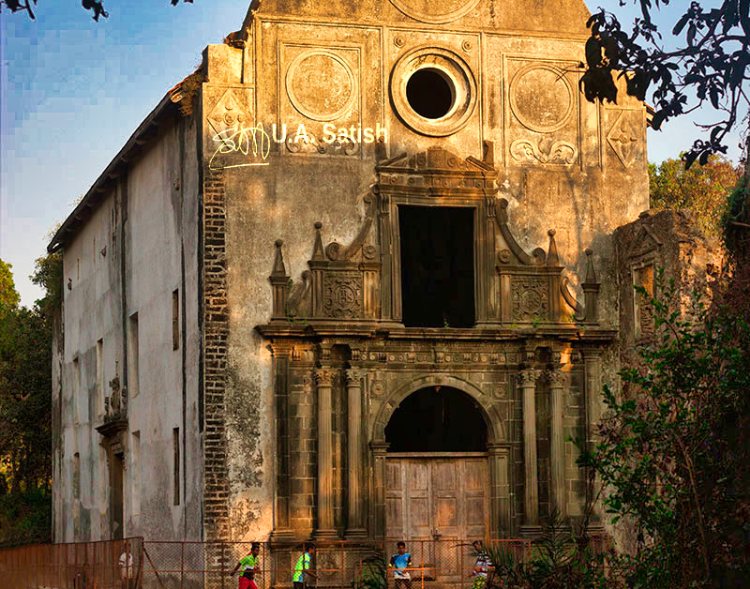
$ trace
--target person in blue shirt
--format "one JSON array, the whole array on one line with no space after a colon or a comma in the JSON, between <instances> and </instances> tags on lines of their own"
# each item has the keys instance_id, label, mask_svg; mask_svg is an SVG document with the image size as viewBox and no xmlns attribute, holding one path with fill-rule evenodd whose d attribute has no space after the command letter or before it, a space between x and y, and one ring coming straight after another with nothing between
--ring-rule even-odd
<instances>
[{"instance_id":1,"label":"person in blue shirt","mask_svg":"<svg viewBox=\"0 0 750 589\"><path fill-rule=\"evenodd\" d=\"M406 544L402 541L398 541L397 546L398 552L391 557L389 564L394 570L395 585L396 589L411 589L411 577L408 569L412 567L411 554L406 551Z\"/></svg>"}]
</instances>

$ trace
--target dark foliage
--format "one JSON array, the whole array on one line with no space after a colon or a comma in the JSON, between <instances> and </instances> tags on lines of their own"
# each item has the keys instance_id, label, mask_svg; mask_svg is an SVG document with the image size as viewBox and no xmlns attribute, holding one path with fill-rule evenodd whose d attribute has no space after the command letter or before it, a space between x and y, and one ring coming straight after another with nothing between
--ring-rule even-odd
<instances>
[{"instance_id":1,"label":"dark foliage","mask_svg":"<svg viewBox=\"0 0 750 589\"><path fill-rule=\"evenodd\" d=\"M591 33L586 45L586 70L580 82L587 100L616 102L618 97L617 77L624 77L628 94L642 100L651 100L655 110L651 126L658 131L664 122L695 109L708 102L718 114L718 120L704 126L707 137L696 141L684 157L688 167L697 159L703 165L713 153L726 153L728 135L740 122L740 105L750 103L746 86L750 76L750 0L724 0L715 8L704 8L700 1L689 2L685 11L676 22L671 33L678 41L678 47L671 51L664 48L662 35L652 17L652 11L669 4L669 0L620 0L620 5L633 1L640 7L640 16L634 20L631 32L627 32L615 14L602 9L592 15L587 24Z\"/></svg>"},{"instance_id":2,"label":"dark foliage","mask_svg":"<svg viewBox=\"0 0 750 589\"><path fill-rule=\"evenodd\" d=\"M36 18L34 11L37 5L38 0L0 0L0 8L4 7L14 13L19 12L26 12L29 18L34 19ZM81 0L82 7L88 11L92 11L92 19L98 22L100 17L107 18L109 15L104 6L103 0ZM193 3L193 0L169 0L173 6L179 4L181 1L185 3Z\"/></svg>"},{"instance_id":3,"label":"dark foliage","mask_svg":"<svg viewBox=\"0 0 750 589\"><path fill-rule=\"evenodd\" d=\"M604 395L609 411L600 427L601 440L591 453L584 453L581 463L594 468L606 488L605 505L615 522L621 519L634 527L639 540L629 553L619 556L612 569L622 571L631 587L652 587L662 589L741 587L750 574L750 468L750 370L750 325L732 309L717 303L706 309L696 294L691 312L683 313L675 287L659 282L657 296L651 300L659 336L640 350L641 365L622 371L623 391L621 395L606 387Z\"/></svg>"}]
</instances>

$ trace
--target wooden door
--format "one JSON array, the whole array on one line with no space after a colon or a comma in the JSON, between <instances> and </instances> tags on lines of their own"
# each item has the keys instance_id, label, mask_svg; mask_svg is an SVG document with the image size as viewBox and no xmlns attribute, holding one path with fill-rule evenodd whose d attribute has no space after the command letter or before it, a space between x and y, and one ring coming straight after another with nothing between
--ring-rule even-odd
<instances>
[{"instance_id":1,"label":"wooden door","mask_svg":"<svg viewBox=\"0 0 750 589\"><path fill-rule=\"evenodd\" d=\"M458 583L468 574L472 563L469 544L473 539L485 539L489 509L489 498L486 491L489 487L488 466L486 455L479 453L453 454L442 453L422 455L402 454L389 455L386 464L386 535L388 550L395 549L395 541L404 540L413 556L414 566L426 566L425 577L444 583Z\"/></svg>"}]
</instances>

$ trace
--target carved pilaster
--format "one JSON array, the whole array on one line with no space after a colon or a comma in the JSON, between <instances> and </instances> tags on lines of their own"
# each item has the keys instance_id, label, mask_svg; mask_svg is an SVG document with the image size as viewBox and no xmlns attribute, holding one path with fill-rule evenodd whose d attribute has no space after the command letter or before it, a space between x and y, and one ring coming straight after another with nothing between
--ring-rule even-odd
<instances>
[{"instance_id":1,"label":"carved pilaster","mask_svg":"<svg viewBox=\"0 0 750 589\"><path fill-rule=\"evenodd\" d=\"M315 371L318 399L318 454L317 458L318 472L317 505L317 524L316 537L336 537L336 532L334 522L333 495L333 466L332 411L332 387L335 376L335 370L328 368L320 368Z\"/></svg>"},{"instance_id":2,"label":"carved pilaster","mask_svg":"<svg viewBox=\"0 0 750 589\"><path fill-rule=\"evenodd\" d=\"M291 490L290 479L290 449L289 412L289 392L288 387L289 365L293 349L291 344L284 342L276 342L268 346L273 358L276 435L276 466L277 490L275 494L274 519L275 536L287 534L289 529L289 510Z\"/></svg>"},{"instance_id":3,"label":"carved pilaster","mask_svg":"<svg viewBox=\"0 0 750 589\"><path fill-rule=\"evenodd\" d=\"M524 495L524 531L533 534L539 526L539 509L537 443L535 396L536 388L536 383L541 374L540 370L533 368L526 368L517 375L522 390L523 406L524 468L525 472Z\"/></svg>"},{"instance_id":4,"label":"carved pilaster","mask_svg":"<svg viewBox=\"0 0 750 589\"><path fill-rule=\"evenodd\" d=\"M491 485L490 494L491 526L490 534L492 538L512 537L511 502L511 497L510 493L511 483L509 476L509 460L510 454L508 446L497 444L489 444L488 448Z\"/></svg>"},{"instance_id":5,"label":"carved pilaster","mask_svg":"<svg viewBox=\"0 0 750 589\"><path fill-rule=\"evenodd\" d=\"M385 494L386 472L386 456L388 447L388 443L383 440L375 440L370 444L373 455L374 469L374 482L375 500L372 508L373 512L372 515L375 526L373 531L376 538L383 538L385 533Z\"/></svg>"},{"instance_id":6,"label":"carved pilaster","mask_svg":"<svg viewBox=\"0 0 750 589\"><path fill-rule=\"evenodd\" d=\"M362 499L363 478L362 473L362 380L366 374L361 369L351 368L345 372L346 380L348 411L347 446L348 472L348 524L346 533L347 537L366 536L363 520Z\"/></svg>"},{"instance_id":7,"label":"carved pilaster","mask_svg":"<svg viewBox=\"0 0 750 589\"><path fill-rule=\"evenodd\" d=\"M556 509L561 518L565 518L567 514L565 479L565 445L564 422L564 410L566 395L566 375L562 372L560 363L554 363L551 369L547 371L546 376L550 386L551 404L551 433L550 458L552 497Z\"/></svg>"},{"instance_id":8,"label":"carved pilaster","mask_svg":"<svg viewBox=\"0 0 750 589\"><path fill-rule=\"evenodd\" d=\"M602 394L601 371L601 352L597 350L585 350L584 354L586 419L587 446L591 451L597 442L598 425L601 419L601 404ZM592 526L600 526L601 518L601 508L600 501L594 501L592 516ZM600 495L601 483L596 477L589 492L592 499L596 498Z\"/></svg>"}]
</instances>

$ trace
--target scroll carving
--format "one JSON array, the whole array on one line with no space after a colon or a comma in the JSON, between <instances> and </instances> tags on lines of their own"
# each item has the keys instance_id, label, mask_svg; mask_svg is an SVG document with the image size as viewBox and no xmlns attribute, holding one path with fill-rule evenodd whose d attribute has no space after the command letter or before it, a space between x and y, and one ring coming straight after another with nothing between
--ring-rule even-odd
<instances>
[{"instance_id":1,"label":"scroll carving","mask_svg":"<svg viewBox=\"0 0 750 589\"><path fill-rule=\"evenodd\" d=\"M543 164L560 164L567 165L572 164L576 161L578 154L577 148L571 143L564 141L557 141L541 140L537 143L524 139L514 141L511 145L510 151L512 156L516 161L527 162L537 162Z\"/></svg>"}]
</instances>

